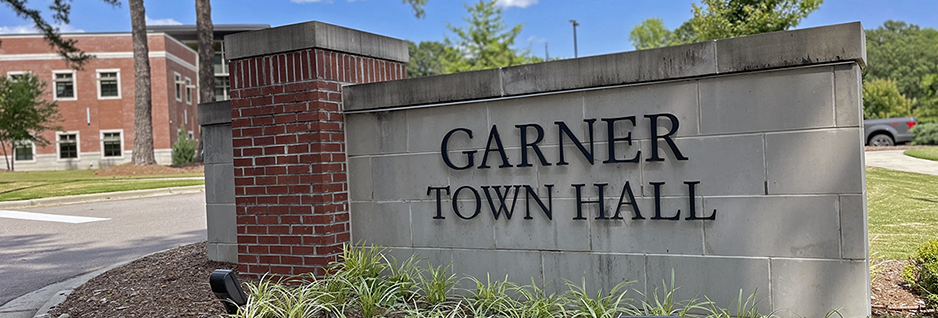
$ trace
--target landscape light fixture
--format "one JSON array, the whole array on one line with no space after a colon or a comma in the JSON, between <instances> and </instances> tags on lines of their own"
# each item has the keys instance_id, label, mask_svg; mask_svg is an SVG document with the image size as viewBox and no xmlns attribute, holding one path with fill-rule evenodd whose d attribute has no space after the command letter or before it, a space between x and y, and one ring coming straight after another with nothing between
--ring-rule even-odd
<instances>
[{"instance_id":1,"label":"landscape light fixture","mask_svg":"<svg viewBox=\"0 0 938 318\"><path fill-rule=\"evenodd\" d=\"M247 302L247 297L244 293L234 273L231 270L217 269L210 275L210 285L212 290L218 299L221 299L224 306L228 314L237 314L240 306L244 306Z\"/></svg>"},{"instance_id":2,"label":"landscape light fixture","mask_svg":"<svg viewBox=\"0 0 938 318\"><path fill-rule=\"evenodd\" d=\"M575 20L572 19L568 21L572 24L573 28L574 49L575 57L576 58L578 57L577 46L577 38L576 27L580 24Z\"/></svg>"}]
</instances>

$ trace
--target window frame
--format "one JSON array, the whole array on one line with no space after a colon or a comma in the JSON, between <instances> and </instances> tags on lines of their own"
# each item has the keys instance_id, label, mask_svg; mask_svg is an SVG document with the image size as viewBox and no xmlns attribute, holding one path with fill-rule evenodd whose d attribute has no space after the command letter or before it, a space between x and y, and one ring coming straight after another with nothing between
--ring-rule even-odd
<instances>
[{"instance_id":1,"label":"window frame","mask_svg":"<svg viewBox=\"0 0 938 318\"><path fill-rule=\"evenodd\" d=\"M185 95L186 103L190 105L192 104L193 100L192 92L193 90L194 85L192 85L192 81L190 77L185 77L184 84L185 82Z\"/></svg>"},{"instance_id":2,"label":"window frame","mask_svg":"<svg viewBox=\"0 0 938 318\"><path fill-rule=\"evenodd\" d=\"M14 142L13 151L13 161L14 161L18 163L27 163L36 162L36 145L34 141L30 140L27 141L30 144L31 148L31 159L27 160L23 160L17 159L16 152L16 144L23 143L23 141L20 141Z\"/></svg>"},{"instance_id":3,"label":"window frame","mask_svg":"<svg viewBox=\"0 0 938 318\"><path fill-rule=\"evenodd\" d=\"M55 138L56 152L56 156L58 161L75 161L80 160L81 156L81 146L80 131L57 131ZM76 157L72 158L62 158L61 146L61 142L60 135L75 135Z\"/></svg>"},{"instance_id":4,"label":"window frame","mask_svg":"<svg viewBox=\"0 0 938 318\"><path fill-rule=\"evenodd\" d=\"M120 69L96 69L96 85L97 95L99 100L104 100L121 99L122 92L121 91L121 78ZM116 73L117 95L115 96L102 96L102 80L101 73Z\"/></svg>"},{"instance_id":5,"label":"window frame","mask_svg":"<svg viewBox=\"0 0 938 318\"><path fill-rule=\"evenodd\" d=\"M14 76L21 75L32 74L32 72L30 71L8 71L6 74L7 79L12 80Z\"/></svg>"},{"instance_id":6,"label":"window frame","mask_svg":"<svg viewBox=\"0 0 938 318\"><path fill-rule=\"evenodd\" d=\"M177 72L173 72L174 93L175 99L180 102L183 100L182 97L182 87L181 87L183 84L181 74Z\"/></svg>"},{"instance_id":7,"label":"window frame","mask_svg":"<svg viewBox=\"0 0 938 318\"><path fill-rule=\"evenodd\" d=\"M101 159L122 159L125 157L124 154L125 145L124 140L124 133L123 129L110 129L106 130L100 130L99 135L99 141L101 153ZM105 143L104 137L106 133L119 133L120 139L119 137L120 143L120 156L107 156L105 152L105 147L104 143Z\"/></svg>"},{"instance_id":8,"label":"window frame","mask_svg":"<svg viewBox=\"0 0 938 318\"><path fill-rule=\"evenodd\" d=\"M53 100L58 101L75 101L78 99L77 96L78 91L77 88L77 78L75 70L52 70L52 80L53 88L52 86L53 96ZM70 74L71 76L72 89L73 97L58 97L58 91L57 86L58 82L56 76L56 75L60 74Z\"/></svg>"}]
</instances>

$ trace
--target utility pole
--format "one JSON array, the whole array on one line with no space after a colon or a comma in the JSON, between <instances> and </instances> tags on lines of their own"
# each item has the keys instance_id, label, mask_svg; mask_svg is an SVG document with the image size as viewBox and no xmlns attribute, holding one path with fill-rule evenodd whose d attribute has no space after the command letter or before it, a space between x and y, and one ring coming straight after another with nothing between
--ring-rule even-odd
<instances>
[{"instance_id":1,"label":"utility pole","mask_svg":"<svg viewBox=\"0 0 938 318\"><path fill-rule=\"evenodd\" d=\"M577 47L577 38L576 27L580 24L575 20L570 19L572 20L568 21L572 24L573 28L574 49L575 54L575 58L579 57L578 56Z\"/></svg>"},{"instance_id":2,"label":"utility pole","mask_svg":"<svg viewBox=\"0 0 938 318\"><path fill-rule=\"evenodd\" d=\"M548 44L549 43L545 42L545 61L550 61L549 57L548 48Z\"/></svg>"}]
</instances>

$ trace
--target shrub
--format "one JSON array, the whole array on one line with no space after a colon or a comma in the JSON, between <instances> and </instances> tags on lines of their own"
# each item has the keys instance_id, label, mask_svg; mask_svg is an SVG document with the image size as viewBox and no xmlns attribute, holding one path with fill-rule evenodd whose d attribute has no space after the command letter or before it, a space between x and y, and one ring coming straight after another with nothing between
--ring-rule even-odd
<instances>
[{"instance_id":1,"label":"shrub","mask_svg":"<svg viewBox=\"0 0 938 318\"><path fill-rule=\"evenodd\" d=\"M903 279L910 284L915 291L924 298L930 306L938 306L938 239L933 239L918 246L916 253L910 259L910 264L906 265L903 271Z\"/></svg>"},{"instance_id":2,"label":"shrub","mask_svg":"<svg viewBox=\"0 0 938 318\"><path fill-rule=\"evenodd\" d=\"M183 129L181 129L177 137L177 141L172 147L172 161L173 165L177 165L184 164L192 162L195 156L195 142L192 140L188 140L187 135L185 134Z\"/></svg>"},{"instance_id":3,"label":"shrub","mask_svg":"<svg viewBox=\"0 0 938 318\"><path fill-rule=\"evenodd\" d=\"M919 124L914 127L910 131L912 135L912 145L938 145L938 123L933 123L931 124Z\"/></svg>"}]
</instances>

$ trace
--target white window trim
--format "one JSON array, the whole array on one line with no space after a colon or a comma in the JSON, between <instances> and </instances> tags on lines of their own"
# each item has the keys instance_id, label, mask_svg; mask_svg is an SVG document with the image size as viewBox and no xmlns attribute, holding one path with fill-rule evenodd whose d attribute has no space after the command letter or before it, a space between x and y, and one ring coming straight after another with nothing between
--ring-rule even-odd
<instances>
[{"instance_id":1,"label":"white window trim","mask_svg":"<svg viewBox=\"0 0 938 318\"><path fill-rule=\"evenodd\" d=\"M188 130L187 133L187 140L195 140L194 135L194 131L192 130Z\"/></svg>"},{"instance_id":2,"label":"white window trim","mask_svg":"<svg viewBox=\"0 0 938 318\"><path fill-rule=\"evenodd\" d=\"M16 148L14 143L13 152L13 158L11 159L17 163L32 163L36 162L36 146L35 142L31 141L27 141L32 145L31 150L32 148L32 159L30 160L16 160L16 154L15 152Z\"/></svg>"},{"instance_id":3,"label":"white window trim","mask_svg":"<svg viewBox=\"0 0 938 318\"><path fill-rule=\"evenodd\" d=\"M19 75L30 74L33 72L29 71L8 71L7 74L7 79L12 79L14 75Z\"/></svg>"},{"instance_id":4,"label":"white window trim","mask_svg":"<svg viewBox=\"0 0 938 318\"><path fill-rule=\"evenodd\" d=\"M121 99L122 91L121 86L121 76L120 69L96 69L96 85L97 95L99 100L106 100ZM117 96L109 96L105 97L101 96L101 73L116 73L117 77Z\"/></svg>"},{"instance_id":5,"label":"white window trim","mask_svg":"<svg viewBox=\"0 0 938 318\"><path fill-rule=\"evenodd\" d=\"M183 95L182 97L183 92L179 88L184 88L185 84L182 80L181 74L177 72L173 72L173 80L174 94L176 101L180 101L180 103L183 99Z\"/></svg>"},{"instance_id":6,"label":"white window trim","mask_svg":"<svg viewBox=\"0 0 938 318\"><path fill-rule=\"evenodd\" d=\"M124 134L123 129L111 129L109 130L100 130L99 135L99 140L101 156L102 159L124 159L124 150L125 146L124 139ZM116 133L114 132L120 133L121 150L119 156L105 156L104 143L104 134L107 133Z\"/></svg>"},{"instance_id":7,"label":"white window trim","mask_svg":"<svg viewBox=\"0 0 938 318\"><path fill-rule=\"evenodd\" d=\"M80 131L60 131L56 132L55 141L55 148L56 156L58 161L79 161L81 158L81 146ZM61 158L60 140L59 136L64 135L69 135L73 133L76 137L76 158Z\"/></svg>"},{"instance_id":8,"label":"white window trim","mask_svg":"<svg viewBox=\"0 0 938 318\"><path fill-rule=\"evenodd\" d=\"M187 104L191 105L194 99L194 89L196 86L192 84L192 82L191 78L187 77L185 77L185 86L184 84L185 92L186 96L185 96Z\"/></svg>"},{"instance_id":9,"label":"white window trim","mask_svg":"<svg viewBox=\"0 0 938 318\"><path fill-rule=\"evenodd\" d=\"M52 80L53 100L58 101L76 101L78 92L77 85L77 78L75 70L52 70ZM56 77L57 74L72 74L73 93L73 97L61 98L57 96Z\"/></svg>"}]
</instances>

